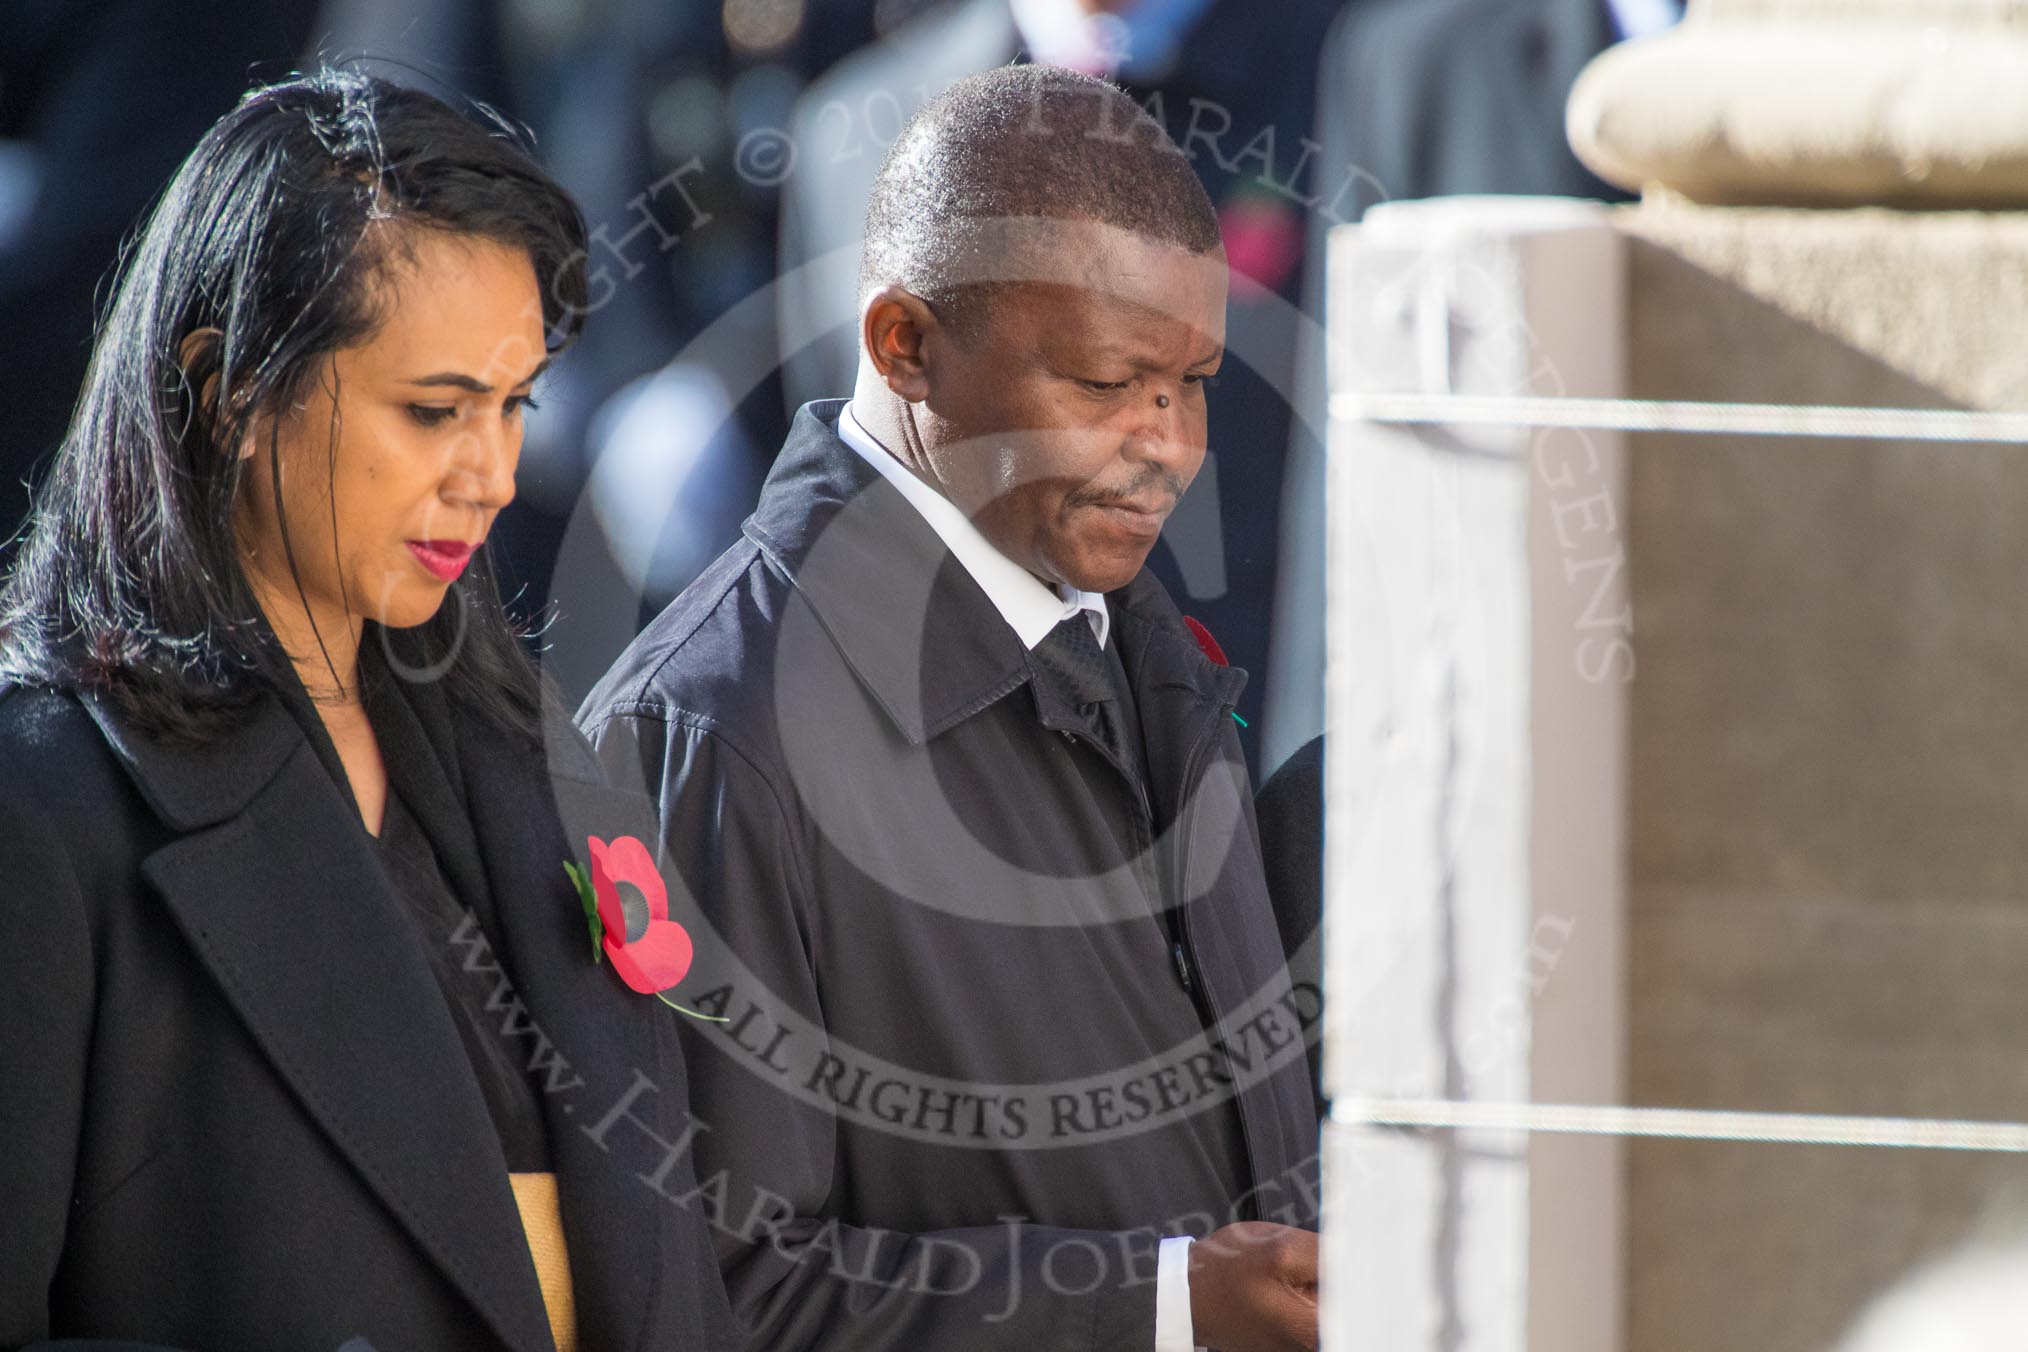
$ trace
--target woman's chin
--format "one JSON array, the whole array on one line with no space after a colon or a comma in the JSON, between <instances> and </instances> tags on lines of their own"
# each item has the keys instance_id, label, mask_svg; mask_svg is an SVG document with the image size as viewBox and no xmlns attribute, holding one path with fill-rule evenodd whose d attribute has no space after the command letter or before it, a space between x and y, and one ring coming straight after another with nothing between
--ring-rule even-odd
<instances>
[{"instance_id":1,"label":"woman's chin","mask_svg":"<svg viewBox=\"0 0 2028 1352\"><path fill-rule=\"evenodd\" d=\"M382 627L389 629L410 629L426 624L436 617L448 600L449 584L428 583L422 585L410 584L391 590L377 612L368 616Z\"/></svg>"}]
</instances>

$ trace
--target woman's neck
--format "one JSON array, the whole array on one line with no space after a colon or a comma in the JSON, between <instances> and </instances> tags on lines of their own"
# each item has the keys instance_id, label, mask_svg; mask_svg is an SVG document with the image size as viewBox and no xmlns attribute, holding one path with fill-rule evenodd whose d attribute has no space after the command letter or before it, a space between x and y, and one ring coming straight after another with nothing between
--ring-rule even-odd
<instances>
[{"instance_id":1,"label":"woman's neck","mask_svg":"<svg viewBox=\"0 0 2028 1352\"><path fill-rule=\"evenodd\" d=\"M359 704L359 655L363 637L364 620L356 615L314 615L299 596L277 597L258 585L255 590L270 628L289 658L306 693L320 710L333 706L348 707Z\"/></svg>"},{"instance_id":2,"label":"woman's neck","mask_svg":"<svg viewBox=\"0 0 2028 1352\"><path fill-rule=\"evenodd\" d=\"M370 834L380 834L388 791L386 768L361 695L359 676L363 621L357 617L323 617L314 621L298 599L295 604L267 609L269 625L287 653L337 755L362 824Z\"/></svg>"}]
</instances>

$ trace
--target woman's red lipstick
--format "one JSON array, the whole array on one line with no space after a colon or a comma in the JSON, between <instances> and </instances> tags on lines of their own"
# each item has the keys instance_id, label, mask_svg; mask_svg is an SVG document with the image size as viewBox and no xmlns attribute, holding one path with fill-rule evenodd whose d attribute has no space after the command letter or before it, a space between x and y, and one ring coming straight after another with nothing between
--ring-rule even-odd
<instances>
[{"instance_id":1,"label":"woman's red lipstick","mask_svg":"<svg viewBox=\"0 0 2028 1352\"><path fill-rule=\"evenodd\" d=\"M455 580L463 571L478 545L454 540L411 541L406 542L409 549L423 567L439 580L447 583Z\"/></svg>"}]
</instances>

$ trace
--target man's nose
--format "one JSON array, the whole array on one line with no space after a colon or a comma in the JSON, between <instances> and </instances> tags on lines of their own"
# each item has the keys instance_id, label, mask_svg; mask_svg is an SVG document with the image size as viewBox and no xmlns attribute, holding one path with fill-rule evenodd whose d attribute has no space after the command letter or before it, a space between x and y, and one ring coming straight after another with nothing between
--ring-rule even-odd
<instances>
[{"instance_id":1,"label":"man's nose","mask_svg":"<svg viewBox=\"0 0 2028 1352\"><path fill-rule=\"evenodd\" d=\"M1184 408L1180 388L1157 388L1136 409L1136 421L1128 449L1133 458L1157 465L1172 472L1187 474L1194 458L1202 453L1201 421Z\"/></svg>"}]
</instances>

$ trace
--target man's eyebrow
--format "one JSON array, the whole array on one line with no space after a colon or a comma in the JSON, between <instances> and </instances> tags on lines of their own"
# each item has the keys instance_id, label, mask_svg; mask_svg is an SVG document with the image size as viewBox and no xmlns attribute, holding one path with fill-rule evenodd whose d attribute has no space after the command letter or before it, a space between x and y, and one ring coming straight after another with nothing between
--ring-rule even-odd
<instances>
[{"instance_id":1,"label":"man's eyebrow","mask_svg":"<svg viewBox=\"0 0 2028 1352\"><path fill-rule=\"evenodd\" d=\"M474 377L460 372L444 371L420 377L407 382L412 385L421 386L458 388L477 394L489 394L494 392L494 387ZM548 368L550 361L546 358L527 376L513 384L517 386L530 383L537 378Z\"/></svg>"},{"instance_id":2,"label":"man's eyebrow","mask_svg":"<svg viewBox=\"0 0 2028 1352\"><path fill-rule=\"evenodd\" d=\"M1167 363L1159 359L1143 356L1130 356L1123 359L1137 371L1153 373L1166 369ZM1221 363L1225 353L1224 346L1218 346L1194 358L1187 364L1186 369L1195 369L1199 367L1214 366Z\"/></svg>"},{"instance_id":3,"label":"man's eyebrow","mask_svg":"<svg viewBox=\"0 0 2028 1352\"><path fill-rule=\"evenodd\" d=\"M1101 347L1091 354L1091 359L1098 363L1117 362L1139 373L1156 373L1168 368L1170 362L1162 357L1115 347ZM1188 361L1187 368L1219 364L1226 352L1222 344Z\"/></svg>"}]
</instances>

